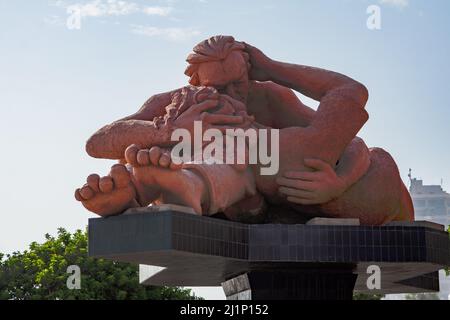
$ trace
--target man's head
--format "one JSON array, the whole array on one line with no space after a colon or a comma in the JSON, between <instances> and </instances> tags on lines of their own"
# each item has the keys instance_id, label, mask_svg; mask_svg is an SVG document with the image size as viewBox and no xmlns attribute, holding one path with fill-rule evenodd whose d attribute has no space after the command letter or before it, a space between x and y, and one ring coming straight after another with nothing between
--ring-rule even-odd
<instances>
[{"instance_id":1,"label":"man's head","mask_svg":"<svg viewBox=\"0 0 450 320\"><path fill-rule=\"evenodd\" d=\"M245 47L243 43L236 42L232 36L216 36L203 41L194 47L193 52L188 56L187 61L189 65L184 73L190 77L189 83L195 86L211 86L216 88L219 92L228 94L238 100L245 101L247 97L249 84L248 75L248 71L250 67L248 54L244 51Z\"/></svg>"}]
</instances>

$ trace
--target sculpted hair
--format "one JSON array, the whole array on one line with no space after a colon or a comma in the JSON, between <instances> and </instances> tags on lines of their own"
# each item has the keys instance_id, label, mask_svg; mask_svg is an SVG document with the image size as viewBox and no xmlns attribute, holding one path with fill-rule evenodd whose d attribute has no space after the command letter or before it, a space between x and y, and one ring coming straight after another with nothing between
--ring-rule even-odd
<instances>
[{"instance_id":1,"label":"sculpted hair","mask_svg":"<svg viewBox=\"0 0 450 320\"><path fill-rule=\"evenodd\" d=\"M176 92L171 95L171 103L167 106L165 108L166 113L164 115L153 117L153 123L154 127L159 129L164 126L167 126L171 124L183 113L189 108L194 105L200 102L198 96L202 94L210 95L214 94L218 94L217 90L211 87L207 87L185 86L181 90Z\"/></svg>"},{"instance_id":2,"label":"sculpted hair","mask_svg":"<svg viewBox=\"0 0 450 320\"><path fill-rule=\"evenodd\" d=\"M220 36L215 36L201 42L193 48L193 53L189 54L186 60L189 64L185 71L185 74L190 77L189 84L196 86L200 84L197 72L198 70L198 65L202 63L216 61L224 61L232 51L241 51L248 68L250 67L248 54L244 51L245 47L244 43L237 42L232 36L228 36L218 35Z\"/></svg>"}]
</instances>

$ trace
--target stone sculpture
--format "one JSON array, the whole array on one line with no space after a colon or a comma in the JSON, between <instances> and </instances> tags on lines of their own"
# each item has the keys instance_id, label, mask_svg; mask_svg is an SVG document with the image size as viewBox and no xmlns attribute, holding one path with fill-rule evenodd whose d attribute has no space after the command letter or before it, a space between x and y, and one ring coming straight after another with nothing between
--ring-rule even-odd
<instances>
[{"instance_id":1,"label":"stone sculpture","mask_svg":"<svg viewBox=\"0 0 450 320\"><path fill-rule=\"evenodd\" d=\"M365 106L368 99L368 91L362 84L342 74L317 68L281 62L270 59L257 48L228 36L215 36L198 44L187 59L189 65L185 73L190 77L189 86L151 97L137 113L106 126L94 134L87 143L86 150L92 157L119 160L107 176L89 175L86 184L75 192L75 197L89 210L102 216L121 214L128 209L162 203L172 203L191 207L199 215L221 215L233 221L260 222L302 223L313 217L346 218L358 218L364 225L380 225L391 221L415 219L410 196L401 179L395 162L387 152L379 148L370 149L356 135L368 118ZM203 129L215 128L223 131L229 128L262 130L279 129L279 171L272 175L261 175L259 164L227 164L186 162L182 164L174 162L170 151L177 142L170 138L175 129L184 129L194 135L194 121L201 121ZM317 112L303 104L293 91L301 93L320 102Z\"/></svg>"}]
</instances>

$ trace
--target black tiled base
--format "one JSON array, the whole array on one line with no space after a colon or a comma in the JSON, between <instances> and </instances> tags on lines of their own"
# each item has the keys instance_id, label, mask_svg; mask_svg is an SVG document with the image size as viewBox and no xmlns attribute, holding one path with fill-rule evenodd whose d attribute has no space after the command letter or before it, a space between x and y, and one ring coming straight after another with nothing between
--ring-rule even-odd
<instances>
[{"instance_id":1,"label":"black tiled base","mask_svg":"<svg viewBox=\"0 0 450 320\"><path fill-rule=\"evenodd\" d=\"M307 298L320 297L338 299L347 297L351 281L344 276L326 277L341 269L342 265L353 265L356 278L355 291L380 294L425 292L438 290L437 271L450 264L450 242L448 233L424 225L358 226L325 225L243 224L171 211L163 212L148 212L105 218L89 219L89 256L144 265L141 280L144 285L191 286L217 286L240 275L249 274L249 285L253 298L260 296ZM381 289L375 291L367 289L368 266L377 265L381 270ZM260 288L256 279L268 279L274 284ZM286 292L282 293L273 288L283 282L288 283ZM336 292L337 285L333 279L342 281L343 292ZM324 281L329 284L330 292L325 289L316 290ZM145 269L145 265L164 267L156 273L152 268ZM241 290L229 296L246 291ZM318 270L328 270L326 274ZM297 274L291 275L293 269Z\"/></svg>"},{"instance_id":2,"label":"black tiled base","mask_svg":"<svg viewBox=\"0 0 450 320\"><path fill-rule=\"evenodd\" d=\"M353 296L353 291L358 274L353 273L355 265L335 265L333 269L320 267L291 269L281 269L273 268L270 270L253 270L222 283L222 287L228 300L351 300Z\"/></svg>"}]
</instances>

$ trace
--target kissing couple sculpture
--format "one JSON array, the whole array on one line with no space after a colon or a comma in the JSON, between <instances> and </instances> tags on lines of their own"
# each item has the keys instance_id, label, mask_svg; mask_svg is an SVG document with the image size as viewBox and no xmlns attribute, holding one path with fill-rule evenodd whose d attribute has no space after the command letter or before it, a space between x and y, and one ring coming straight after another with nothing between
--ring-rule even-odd
<instances>
[{"instance_id":1,"label":"kissing couple sculpture","mask_svg":"<svg viewBox=\"0 0 450 320\"><path fill-rule=\"evenodd\" d=\"M87 141L86 150L91 157L118 160L107 176L89 175L85 185L75 191L75 197L90 211L104 217L121 214L129 209L158 204L175 204L190 207L199 215L216 216L234 221L258 223L303 223L314 217L341 218L358 218L363 225L379 225L392 221L410 221L414 219L414 210L410 196L400 177L397 165L389 153L379 148L370 148L356 135L369 118L365 108L368 98L368 91L364 85L342 74L318 68L272 60L258 49L246 43L237 41L232 36L215 36L199 43L187 58L188 66L185 73L190 78L188 86L168 92L154 95L134 114L101 128ZM195 136L195 122L201 122L203 130L217 129L222 132L231 128L276 131L278 140L268 139L268 151L279 152L279 168L275 174L262 174L262 163L227 163L186 161L182 163L174 161L172 150L178 142L171 138L175 130L183 129ZM320 102L316 111L305 105L297 96L294 91Z\"/></svg>"}]
</instances>

